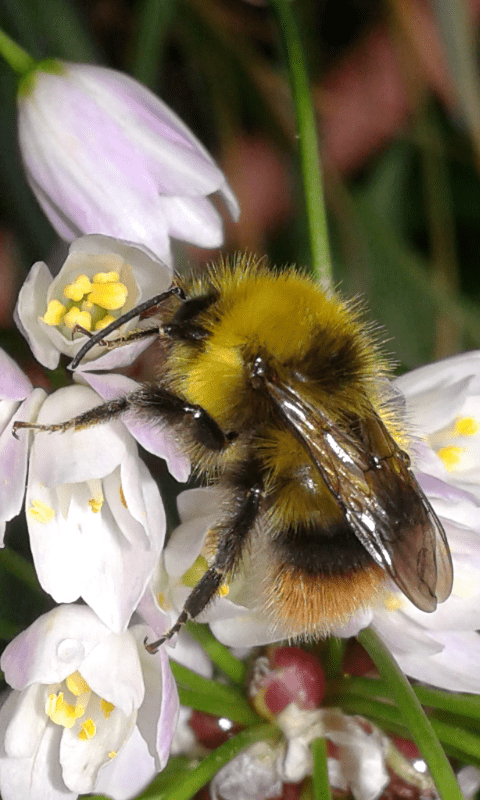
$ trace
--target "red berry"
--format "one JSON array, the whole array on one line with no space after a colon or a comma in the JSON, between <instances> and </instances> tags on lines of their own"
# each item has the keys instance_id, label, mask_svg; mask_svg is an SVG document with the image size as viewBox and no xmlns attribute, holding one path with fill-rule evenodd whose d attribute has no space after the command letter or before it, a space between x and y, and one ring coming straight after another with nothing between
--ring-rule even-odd
<instances>
[{"instance_id":1,"label":"red berry","mask_svg":"<svg viewBox=\"0 0 480 800\"><path fill-rule=\"evenodd\" d=\"M219 718L204 712L193 710L188 724L195 734L198 741L206 747L214 749L219 746L229 739L234 733L238 732L239 726L233 723L227 724L230 722L223 718Z\"/></svg>"},{"instance_id":2,"label":"red berry","mask_svg":"<svg viewBox=\"0 0 480 800\"><path fill-rule=\"evenodd\" d=\"M314 655L298 647L282 647L271 650L269 659L272 672L265 680L265 703L270 711L276 715L292 702L304 709L313 709L320 706L325 692L325 675L321 664Z\"/></svg>"}]
</instances>

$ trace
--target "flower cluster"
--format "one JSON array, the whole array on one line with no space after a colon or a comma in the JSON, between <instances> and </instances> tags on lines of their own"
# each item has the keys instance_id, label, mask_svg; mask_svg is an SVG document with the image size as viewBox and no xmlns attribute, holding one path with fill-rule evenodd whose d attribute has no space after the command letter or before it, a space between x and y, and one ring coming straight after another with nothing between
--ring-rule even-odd
<instances>
[{"instance_id":1,"label":"flower cluster","mask_svg":"<svg viewBox=\"0 0 480 800\"><path fill-rule=\"evenodd\" d=\"M48 394L34 387L8 355L0 351L0 520L3 541L6 523L25 509L33 561L40 586L59 604L13 640L2 654L1 666L10 690L0 711L0 790L4 800L58 800L99 791L119 800L135 797L166 763L171 749L181 751L181 729L190 712L184 710L178 727L179 699L166 648L149 654L143 642L160 637L177 619L189 594L209 565L208 532L218 518L223 499L216 487L189 489L178 496L180 523L165 544L166 518L158 486L139 454L137 444L165 461L170 474L186 482L191 466L166 427L150 425L128 414L94 426L55 432L23 430L19 423L56 426L134 389L137 383L117 370L130 365L152 340L142 335L121 347L109 347L109 340L142 330L143 320L134 317L89 350L69 385ZM37 198L59 233L72 242L67 259L55 278L43 261L34 264L20 292L15 319L39 363L52 370L64 355L73 358L91 337L146 300L170 288L172 277L171 237L210 247L222 242L221 220L209 196L218 191L235 218L238 205L220 169L181 121L152 94L124 75L91 66L44 62L23 80L19 101L20 140L28 178ZM420 484L444 526L452 552L456 580L451 597L429 616L415 608L392 583L376 604L361 610L336 634L348 638L370 624L380 633L407 674L442 688L479 693L480 623L480 489L480 354L472 353L417 370L396 381L396 390L403 396L414 443L414 466ZM321 736L329 741L328 773L332 786L361 800L374 800L389 783L389 741L372 725L334 709L321 708L325 678L310 661L311 677L299 679L295 666L269 661L251 699L258 713L275 721L282 734L280 743L258 742L219 771L211 786L212 799L275 797L286 783L298 784L312 772L311 743ZM200 616L221 643L236 648L267 644L280 638L263 613L254 553L246 554L229 587ZM173 653L176 660L209 677L212 664L183 632ZM431 780L416 777L417 785L431 790ZM182 739L192 746L192 731Z\"/></svg>"},{"instance_id":2,"label":"flower cluster","mask_svg":"<svg viewBox=\"0 0 480 800\"><path fill-rule=\"evenodd\" d=\"M11 358L0 350L0 520L3 545L6 523L25 509L31 552L39 584L59 605L14 639L2 654L1 667L10 689L0 711L0 790L4 800L76 798L80 793L103 792L118 800L137 796L167 762L179 714L178 693L165 647L156 654L148 653L143 644L157 635L137 613L165 544L166 521L159 488L139 454L137 444L165 461L172 476L185 482L191 466L167 430L143 424L129 416L58 435L15 428L19 424L56 425L130 391L138 384L116 370L131 364L152 341L148 335L120 348L110 349L104 343L91 349L69 384L49 394L34 387ZM219 167L185 125L159 99L130 78L108 69L45 61L23 79L19 94L19 135L28 181L58 234L72 242L67 259L55 278L43 261L34 264L20 292L14 317L38 362L48 369L56 369L62 356L73 358L89 337L149 298L168 289L172 282L171 236L209 248L222 243L222 221L209 196L219 191L233 216L238 216L238 205ZM175 657L201 673L212 668L198 645L183 636ZM119 328L112 337L122 337L142 325L137 316Z\"/></svg>"}]
</instances>

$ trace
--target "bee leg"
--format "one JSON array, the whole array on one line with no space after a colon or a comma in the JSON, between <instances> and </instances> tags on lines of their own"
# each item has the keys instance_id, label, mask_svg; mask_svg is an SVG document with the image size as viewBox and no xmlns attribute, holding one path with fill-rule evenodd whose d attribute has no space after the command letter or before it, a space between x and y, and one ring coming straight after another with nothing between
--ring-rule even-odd
<instances>
[{"instance_id":1,"label":"bee leg","mask_svg":"<svg viewBox=\"0 0 480 800\"><path fill-rule=\"evenodd\" d=\"M96 338L96 344L107 349L114 349L118 347L146 337L159 334L159 326L151 328L144 328L137 330L131 331L122 336L109 340ZM75 333L80 333L90 339L97 335L77 324L72 331L72 339Z\"/></svg>"},{"instance_id":2,"label":"bee leg","mask_svg":"<svg viewBox=\"0 0 480 800\"><path fill-rule=\"evenodd\" d=\"M146 384L137 391L129 395L130 406L141 414L150 417L157 417L172 427L189 425L190 433L194 440L209 450L220 451L229 445L238 435L234 432L225 433L209 413L202 407L184 400L176 395L155 384Z\"/></svg>"},{"instance_id":3,"label":"bee leg","mask_svg":"<svg viewBox=\"0 0 480 800\"><path fill-rule=\"evenodd\" d=\"M95 407L77 416L63 422L48 425L18 421L14 421L12 432L14 437L18 439L17 431L23 428L46 432L64 432L70 429L77 430L114 419L127 411L130 405L129 400L129 395L127 395Z\"/></svg>"},{"instance_id":4,"label":"bee leg","mask_svg":"<svg viewBox=\"0 0 480 800\"><path fill-rule=\"evenodd\" d=\"M237 493L236 510L230 518L224 521L211 532L218 538L218 543L214 563L205 573L189 595L182 611L176 622L169 631L155 642L150 643L144 642L145 647L151 654L155 653L164 642L171 639L173 635L177 633L188 620L195 619L208 605L214 598L220 588L225 581L225 577L233 573L240 560L245 541L257 518L263 493L263 487L260 481L246 489L240 497Z\"/></svg>"},{"instance_id":5,"label":"bee leg","mask_svg":"<svg viewBox=\"0 0 480 800\"><path fill-rule=\"evenodd\" d=\"M47 425L18 421L13 423L13 435L18 438L17 431L22 428L46 432L63 432L70 429L78 430L93 425L110 421L129 411L135 411L149 419L166 423L172 426L189 424L191 435L198 443L211 450L220 451L229 445L238 435L234 432L224 433L216 421L200 406L189 403L176 395L154 384L144 384L134 392L97 406L67 421Z\"/></svg>"}]
</instances>

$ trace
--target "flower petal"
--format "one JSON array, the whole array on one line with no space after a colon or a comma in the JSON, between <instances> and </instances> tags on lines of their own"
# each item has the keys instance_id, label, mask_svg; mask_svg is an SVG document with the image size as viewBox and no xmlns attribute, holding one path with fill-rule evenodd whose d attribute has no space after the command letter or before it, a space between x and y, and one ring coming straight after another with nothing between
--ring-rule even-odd
<instances>
[{"instance_id":1,"label":"flower petal","mask_svg":"<svg viewBox=\"0 0 480 800\"><path fill-rule=\"evenodd\" d=\"M110 632L88 606L62 605L43 615L8 644L2 655L0 664L9 685L16 689L22 689L36 682L46 684L61 682L65 677L79 668L85 658Z\"/></svg>"}]
</instances>

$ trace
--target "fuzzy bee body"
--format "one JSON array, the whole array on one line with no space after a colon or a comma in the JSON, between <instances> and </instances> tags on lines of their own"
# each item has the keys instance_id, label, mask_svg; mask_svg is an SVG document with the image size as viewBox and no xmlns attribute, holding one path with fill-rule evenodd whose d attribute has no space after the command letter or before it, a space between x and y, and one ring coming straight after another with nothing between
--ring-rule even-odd
<instances>
[{"instance_id":1,"label":"fuzzy bee body","mask_svg":"<svg viewBox=\"0 0 480 800\"><path fill-rule=\"evenodd\" d=\"M406 453L409 442L398 403L393 402L387 377L389 368L369 328L362 323L357 308L324 291L309 278L293 270L275 273L250 258L214 267L203 277L181 286L186 299L172 296L160 307L159 345L160 349L158 380L141 388L110 409L115 416L130 408L172 427L202 478L223 488L226 501L209 536L214 552L212 563L187 600L184 611L167 638L189 618L196 617L235 574L246 552L258 561L263 609L281 636L308 637L327 634L380 595L389 576L418 608L430 612L451 593L452 563L443 529L412 473ZM107 404L70 423L76 428L110 416Z\"/></svg>"},{"instance_id":2,"label":"fuzzy bee body","mask_svg":"<svg viewBox=\"0 0 480 800\"><path fill-rule=\"evenodd\" d=\"M197 470L209 481L221 484L232 501L212 534L220 580L233 576L247 546L263 560L263 600L266 612L285 636L321 636L345 622L358 608L368 605L381 590L388 574L418 607L429 612L451 592L451 562L442 528L409 468L403 420L389 393L388 365L354 307L323 291L307 277L291 270L276 274L254 262L241 261L232 268L222 264L184 289L188 299L164 319L163 329L167 337L157 385L203 409L230 439L218 447L207 446L185 428L183 417L177 430Z\"/></svg>"}]
</instances>

